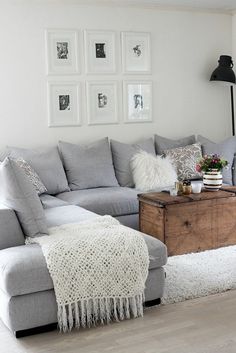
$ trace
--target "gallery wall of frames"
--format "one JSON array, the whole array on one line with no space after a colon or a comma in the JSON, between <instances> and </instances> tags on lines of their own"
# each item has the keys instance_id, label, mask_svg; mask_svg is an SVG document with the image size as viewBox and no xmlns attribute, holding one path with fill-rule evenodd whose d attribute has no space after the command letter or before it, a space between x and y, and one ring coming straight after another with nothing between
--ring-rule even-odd
<instances>
[{"instance_id":1,"label":"gallery wall of frames","mask_svg":"<svg viewBox=\"0 0 236 353\"><path fill-rule=\"evenodd\" d=\"M85 30L46 29L46 52L48 99L48 123L49 127L72 126L80 126L83 122L89 125L146 122L152 121L152 83L150 79L151 71L151 42L150 33L138 32L124 32ZM81 108L82 104L86 104L86 119L81 119ZM85 90L80 89L83 85L87 86ZM121 67L116 63L121 60Z\"/></svg>"}]
</instances>

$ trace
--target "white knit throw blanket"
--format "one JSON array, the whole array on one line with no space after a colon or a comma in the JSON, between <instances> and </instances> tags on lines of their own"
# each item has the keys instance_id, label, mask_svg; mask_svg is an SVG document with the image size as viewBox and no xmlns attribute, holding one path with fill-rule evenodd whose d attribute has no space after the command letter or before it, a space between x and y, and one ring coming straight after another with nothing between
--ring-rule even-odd
<instances>
[{"instance_id":1,"label":"white knit throw blanket","mask_svg":"<svg viewBox=\"0 0 236 353\"><path fill-rule=\"evenodd\" d=\"M49 229L49 236L45 236L28 239L29 243L38 243L42 248L53 283L58 307L58 320L59 328L65 332L75 327L89 327L98 323L108 323L113 320L117 321L143 315L143 306L145 282L148 274L149 257L147 247L141 233L122 225L111 216L95 217L95 219L74 224L67 224Z\"/></svg>"}]
</instances>

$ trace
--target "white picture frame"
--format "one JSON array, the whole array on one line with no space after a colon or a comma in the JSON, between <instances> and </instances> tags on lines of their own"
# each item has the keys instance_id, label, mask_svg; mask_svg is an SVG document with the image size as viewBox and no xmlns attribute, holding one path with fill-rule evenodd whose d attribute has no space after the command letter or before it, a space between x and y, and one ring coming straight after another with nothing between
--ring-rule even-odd
<instances>
[{"instance_id":1,"label":"white picture frame","mask_svg":"<svg viewBox=\"0 0 236 353\"><path fill-rule=\"evenodd\" d=\"M124 74L151 74L151 42L150 33L142 32L122 32L121 35L122 57L122 68Z\"/></svg>"},{"instance_id":2,"label":"white picture frame","mask_svg":"<svg viewBox=\"0 0 236 353\"><path fill-rule=\"evenodd\" d=\"M77 82L71 81L69 82L48 82L48 126L50 127L81 126L80 115L80 84Z\"/></svg>"},{"instance_id":3,"label":"white picture frame","mask_svg":"<svg viewBox=\"0 0 236 353\"><path fill-rule=\"evenodd\" d=\"M123 81L123 91L124 113L124 119L125 123L137 123L152 122L152 81Z\"/></svg>"},{"instance_id":4,"label":"white picture frame","mask_svg":"<svg viewBox=\"0 0 236 353\"><path fill-rule=\"evenodd\" d=\"M84 30L85 56L85 68L87 74L112 74L116 73L116 36L115 32L111 31L106 31Z\"/></svg>"},{"instance_id":5,"label":"white picture frame","mask_svg":"<svg viewBox=\"0 0 236 353\"><path fill-rule=\"evenodd\" d=\"M78 56L79 48L79 35L77 30L63 29L48 29L45 31L46 41L46 69L48 75L61 75L80 74L80 68Z\"/></svg>"},{"instance_id":6,"label":"white picture frame","mask_svg":"<svg viewBox=\"0 0 236 353\"><path fill-rule=\"evenodd\" d=\"M89 81L86 83L87 101L87 107L88 125L109 124L118 124L118 85L116 81Z\"/></svg>"}]
</instances>

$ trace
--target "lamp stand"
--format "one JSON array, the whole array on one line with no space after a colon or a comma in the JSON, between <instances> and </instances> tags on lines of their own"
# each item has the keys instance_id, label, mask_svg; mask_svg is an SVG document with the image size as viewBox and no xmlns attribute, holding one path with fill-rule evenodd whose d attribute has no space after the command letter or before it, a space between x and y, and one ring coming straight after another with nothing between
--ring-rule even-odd
<instances>
[{"instance_id":1,"label":"lamp stand","mask_svg":"<svg viewBox=\"0 0 236 353\"><path fill-rule=\"evenodd\" d=\"M231 98L231 104L232 120L232 135L235 136L235 127L234 112L234 98L233 89L233 85L230 86Z\"/></svg>"}]
</instances>

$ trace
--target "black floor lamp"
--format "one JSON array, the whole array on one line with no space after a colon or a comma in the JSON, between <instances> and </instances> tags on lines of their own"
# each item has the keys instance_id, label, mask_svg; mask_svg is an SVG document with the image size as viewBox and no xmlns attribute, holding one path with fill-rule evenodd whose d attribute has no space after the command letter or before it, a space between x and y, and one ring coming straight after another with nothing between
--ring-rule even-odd
<instances>
[{"instance_id":1,"label":"black floor lamp","mask_svg":"<svg viewBox=\"0 0 236 353\"><path fill-rule=\"evenodd\" d=\"M232 57L230 56L225 55L221 55L219 60L218 61L219 65L218 66L213 72L211 76L210 81L222 81L226 83L230 84L231 103L232 121L232 135L235 136L235 130L234 111L234 107L233 84L235 84L236 82L235 74L232 68L233 68L233 64Z\"/></svg>"}]
</instances>

